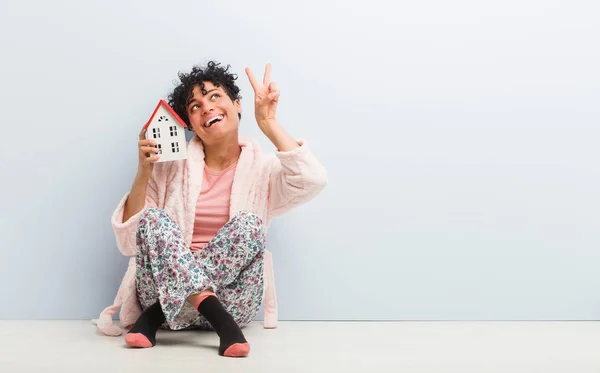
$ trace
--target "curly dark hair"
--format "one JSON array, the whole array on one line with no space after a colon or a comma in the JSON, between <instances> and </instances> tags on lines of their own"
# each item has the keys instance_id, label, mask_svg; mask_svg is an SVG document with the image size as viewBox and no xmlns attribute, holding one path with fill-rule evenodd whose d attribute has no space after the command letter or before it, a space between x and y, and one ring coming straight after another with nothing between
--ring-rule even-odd
<instances>
[{"instance_id":1,"label":"curly dark hair","mask_svg":"<svg viewBox=\"0 0 600 373\"><path fill-rule=\"evenodd\" d=\"M229 72L231 65L222 66L220 62L211 61L204 67L194 65L190 73L185 73L179 72L178 76L180 81L173 91L168 95L168 103L187 125L189 130L191 130L191 125L186 110L187 104L192 100L194 87L198 86L203 93L205 92L204 85L205 82L210 82L214 85L221 88L225 91L232 101L241 100L240 89L235 83L237 79L237 75ZM241 120L241 113L239 117Z\"/></svg>"}]
</instances>

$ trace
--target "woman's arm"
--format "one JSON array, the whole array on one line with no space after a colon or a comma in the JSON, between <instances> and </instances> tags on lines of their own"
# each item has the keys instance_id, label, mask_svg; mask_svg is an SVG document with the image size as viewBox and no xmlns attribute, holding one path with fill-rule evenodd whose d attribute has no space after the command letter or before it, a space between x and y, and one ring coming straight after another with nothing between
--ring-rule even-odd
<instances>
[{"instance_id":1,"label":"woman's arm","mask_svg":"<svg viewBox=\"0 0 600 373\"><path fill-rule=\"evenodd\" d=\"M276 119L268 120L268 123L260 125L261 128L265 128L264 133L274 145L278 151L282 152L286 152L294 150L300 146L297 141L294 140L277 121Z\"/></svg>"},{"instance_id":2,"label":"woman's arm","mask_svg":"<svg viewBox=\"0 0 600 373\"><path fill-rule=\"evenodd\" d=\"M257 81L250 69L246 67L246 72L255 93L255 115L257 123L262 131L277 148L276 159L269 163L269 213L273 216L280 215L298 205L308 201L318 194L327 185L327 178L325 169L304 143L294 140L280 124L276 118L276 111L280 94L276 87L275 83L270 80L271 65L267 63L262 85Z\"/></svg>"},{"instance_id":3,"label":"woman's arm","mask_svg":"<svg viewBox=\"0 0 600 373\"><path fill-rule=\"evenodd\" d=\"M146 193L148 185L149 180L146 179L138 175L135 179L132 187L130 191L127 199L124 205L123 212L122 223L124 223L128 220L134 215L143 210L146 205Z\"/></svg>"},{"instance_id":4,"label":"woman's arm","mask_svg":"<svg viewBox=\"0 0 600 373\"><path fill-rule=\"evenodd\" d=\"M143 128L139 134L138 147L138 170L131 189L120 201L111 218L111 223L116 237L117 245L122 254L128 256L133 256L136 252L136 241L135 237L139 215L146 207L156 207L158 202L158 187L156 182L153 178L154 169L154 165L159 158L158 149L155 147L156 143L152 140L145 138L146 129Z\"/></svg>"},{"instance_id":5,"label":"woman's arm","mask_svg":"<svg viewBox=\"0 0 600 373\"><path fill-rule=\"evenodd\" d=\"M324 189L328 182L326 169L324 167L310 150L307 144L299 142L297 147L291 151L283 152L280 151L275 153L275 158L270 162L269 185L269 214L272 216L279 216L297 206L307 202L315 197Z\"/></svg>"}]
</instances>

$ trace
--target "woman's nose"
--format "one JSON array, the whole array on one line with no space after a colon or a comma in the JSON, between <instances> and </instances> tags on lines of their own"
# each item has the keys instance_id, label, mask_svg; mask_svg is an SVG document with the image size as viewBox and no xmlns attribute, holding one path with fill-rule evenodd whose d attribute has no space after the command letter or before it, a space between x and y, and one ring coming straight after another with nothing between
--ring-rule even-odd
<instances>
[{"instance_id":1,"label":"woman's nose","mask_svg":"<svg viewBox=\"0 0 600 373\"><path fill-rule=\"evenodd\" d=\"M207 105L205 105L203 115L205 115L213 111L215 109L211 106Z\"/></svg>"}]
</instances>

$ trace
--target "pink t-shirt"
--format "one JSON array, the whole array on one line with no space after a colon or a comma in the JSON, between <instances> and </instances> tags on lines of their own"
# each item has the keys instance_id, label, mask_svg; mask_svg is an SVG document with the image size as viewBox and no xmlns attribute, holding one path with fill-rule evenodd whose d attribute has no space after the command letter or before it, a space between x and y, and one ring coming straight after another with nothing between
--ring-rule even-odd
<instances>
[{"instance_id":1,"label":"pink t-shirt","mask_svg":"<svg viewBox=\"0 0 600 373\"><path fill-rule=\"evenodd\" d=\"M230 198L235 171L237 162L222 171L216 171L204 168L203 182L200 195L196 205L196 212L191 247L191 251L199 251L215 236L219 229L225 225L229 220Z\"/></svg>"}]
</instances>

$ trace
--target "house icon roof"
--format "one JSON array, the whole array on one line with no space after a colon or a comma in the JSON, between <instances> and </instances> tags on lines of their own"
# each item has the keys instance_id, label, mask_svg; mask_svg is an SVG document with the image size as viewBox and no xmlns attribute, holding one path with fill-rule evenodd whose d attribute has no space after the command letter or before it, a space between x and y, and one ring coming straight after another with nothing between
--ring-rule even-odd
<instances>
[{"instance_id":1,"label":"house icon roof","mask_svg":"<svg viewBox=\"0 0 600 373\"><path fill-rule=\"evenodd\" d=\"M165 100L161 99L158 103L151 116L147 123L145 124L144 129L147 129L152 122L160 107L164 107L180 126L187 128L186 124L177 114L170 106Z\"/></svg>"}]
</instances>

